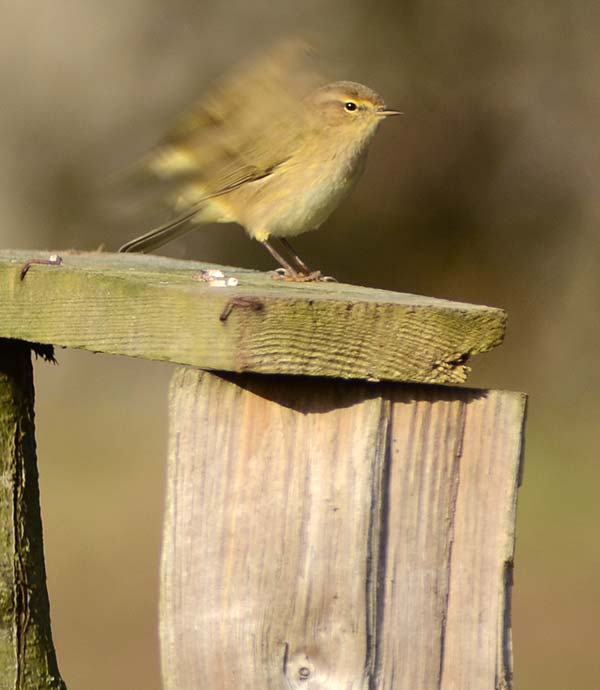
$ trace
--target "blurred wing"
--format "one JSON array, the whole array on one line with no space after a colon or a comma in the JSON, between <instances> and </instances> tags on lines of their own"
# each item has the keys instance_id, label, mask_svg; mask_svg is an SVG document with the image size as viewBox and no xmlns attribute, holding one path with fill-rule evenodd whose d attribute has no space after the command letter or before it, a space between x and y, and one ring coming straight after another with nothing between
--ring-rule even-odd
<instances>
[{"instance_id":1,"label":"blurred wing","mask_svg":"<svg viewBox=\"0 0 600 690\"><path fill-rule=\"evenodd\" d=\"M156 192L176 210L176 216L168 222L125 244L119 251L151 251L193 228L189 222L211 217L209 201L251 182L265 178L291 158L305 135L307 118L304 102L305 96L324 81L310 65L308 45L300 40L286 40L253 61L244 62L215 84L205 97L184 115L159 145L131 171L130 180L137 179L139 188L150 190L156 199Z\"/></svg>"},{"instance_id":2,"label":"blurred wing","mask_svg":"<svg viewBox=\"0 0 600 690\"><path fill-rule=\"evenodd\" d=\"M208 197L224 193L247 182L263 178L279 165L290 158L302 140L306 119L303 98L322 81L318 74L308 66L309 49L303 41L287 40L252 62L243 63L213 87L203 100L186 113L149 157L147 164L152 171L162 179L184 182L192 181Z\"/></svg>"},{"instance_id":3,"label":"blurred wing","mask_svg":"<svg viewBox=\"0 0 600 690\"><path fill-rule=\"evenodd\" d=\"M285 106L287 100L291 106L300 100L318 85L320 78L308 63L313 49L301 39L288 39L277 44L269 51L252 60L241 63L220 79L206 95L188 111L165 137L164 143L173 144L184 143L199 133L218 131L224 125L241 122L248 124L254 120L261 122L263 113L270 112L272 108Z\"/></svg>"}]
</instances>

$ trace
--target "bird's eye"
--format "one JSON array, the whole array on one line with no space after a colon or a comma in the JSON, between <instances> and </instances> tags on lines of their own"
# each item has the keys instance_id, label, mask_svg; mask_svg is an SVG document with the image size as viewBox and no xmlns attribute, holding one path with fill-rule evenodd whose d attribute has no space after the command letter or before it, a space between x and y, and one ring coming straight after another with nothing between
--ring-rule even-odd
<instances>
[{"instance_id":1,"label":"bird's eye","mask_svg":"<svg viewBox=\"0 0 600 690\"><path fill-rule=\"evenodd\" d=\"M344 104L344 106L346 110L351 112L356 110L357 109L357 105L354 101L349 101Z\"/></svg>"}]
</instances>

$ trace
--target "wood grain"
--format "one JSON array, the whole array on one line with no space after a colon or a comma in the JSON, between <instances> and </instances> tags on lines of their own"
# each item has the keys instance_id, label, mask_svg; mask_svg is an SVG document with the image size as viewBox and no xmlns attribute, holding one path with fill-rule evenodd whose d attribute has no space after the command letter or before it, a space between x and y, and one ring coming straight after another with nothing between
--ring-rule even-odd
<instances>
[{"instance_id":1,"label":"wood grain","mask_svg":"<svg viewBox=\"0 0 600 690\"><path fill-rule=\"evenodd\" d=\"M467 379L469 357L497 346L503 339L506 317L503 310L337 283L289 283L258 272L141 255L121 254L63 254L63 266L32 265L24 280L19 277L27 259L49 256L39 252L0 251L0 337L182 363L215 370L434 383L457 383ZM215 287L198 279L203 269L218 268L239 281L238 287Z\"/></svg>"},{"instance_id":2,"label":"wood grain","mask_svg":"<svg viewBox=\"0 0 600 690\"><path fill-rule=\"evenodd\" d=\"M524 397L514 393L416 386L215 374L182 368L174 375L170 397L171 422L167 510L162 561L161 630L163 673L166 690L255 688L259 690L304 687L308 690L343 689L432 690L510 688L511 676L509 601L517 482L519 475Z\"/></svg>"}]
</instances>

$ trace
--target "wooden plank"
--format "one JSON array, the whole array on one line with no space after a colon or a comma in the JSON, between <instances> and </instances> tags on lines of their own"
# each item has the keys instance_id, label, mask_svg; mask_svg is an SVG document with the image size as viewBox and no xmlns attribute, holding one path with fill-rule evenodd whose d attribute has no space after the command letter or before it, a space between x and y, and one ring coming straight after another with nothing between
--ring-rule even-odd
<instances>
[{"instance_id":1,"label":"wooden plank","mask_svg":"<svg viewBox=\"0 0 600 690\"><path fill-rule=\"evenodd\" d=\"M509 602L517 483L519 475L525 397L515 393L401 385L229 375L223 376L182 368L173 377L170 402L171 425L167 509L162 560L161 621L162 665L166 690L182 690L192 687L261 690L290 687L409 690L485 690L511 687L511 662Z\"/></svg>"},{"instance_id":2,"label":"wooden plank","mask_svg":"<svg viewBox=\"0 0 600 690\"><path fill-rule=\"evenodd\" d=\"M503 310L355 286L332 283L289 283L258 272L141 255L121 254L63 254L64 266L32 266L23 282L20 278L21 267L30 258L49 256L38 252L0 251L0 337L176 362L215 370L436 383L464 382L470 369L466 360L501 343L507 318ZM202 269L219 268L240 282L236 287L215 287L198 279Z\"/></svg>"},{"instance_id":3,"label":"wooden plank","mask_svg":"<svg viewBox=\"0 0 600 690\"><path fill-rule=\"evenodd\" d=\"M500 391L489 391L486 396L475 399L467 410L461 456L460 476L454 523L450 585L442 673L444 690L481 688L485 685L502 690L512 687L512 641L510 633L510 594L512 582L516 513L516 485L519 480L520 469L517 461L521 456L525 397ZM474 661L467 670L463 662L466 654ZM502 460L511 458L515 463L512 467ZM513 479L516 470L517 482Z\"/></svg>"},{"instance_id":4,"label":"wooden plank","mask_svg":"<svg viewBox=\"0 0 600 690\"><path fill-rule=\"evenodd\" d=\"M512 687L512 649L510 623L510 591L512 580L517 489L519 483L525 403L525 395L503 391L407 388L397 388L392 394L389 504L386 511L387 541L384 606L381 629L380 668L383 688L462 690L505 689Z\"/></svg>"},{"instance_id":5,"label":"wooden plank","mask_svg":"<svg viewBox=\"0 0 600 690\"><path fill-rule=\"evenodd\" d=\"M25 343L0 339L0 690L64 690L64 685L59 675L50 630L49 606L44 562L34 433L33 386L30 347Z\"/></svg>"},{"instance_id":6,"label":"wooden plank","mask_svg":"<svg viewBox=\"0 0 600 690\"><path fill-rule=\"evenodd\" d=\"M369 635L364 604L367 579L373 517L363 508L369 504L379 468L363 462L366 451L378 444L381 410L379 398L363 402L366 392L335 386L316 402L321 413L302 415L297 408L311 408L311 386L294 383L294 401L285 394L276 402L261 393L278 395L278 388L258 382L258 393L192 370L183 371L174 383L173 414L182 426L176 429L177 449L171 448L168 519L163 557L162 632L165 689L199 687L201 668L203 688L280 687L283 677L294 688L310 677L311 686L332 678L348 689L361 687ZM344 447L343 462L336 463L336 447Z\"/></svg>"},{"instance_id":7,"label":"wooden plank","mask_svg":"<svg viewBox=\"0 0 600 690\"><path fill-rule=\"evenodd\" d=\"M378 688L441 689L441 670L446 631L444 624L450 591L449 573L451 565L453 532L461 461L461 447L465 432L465 410L472 397L471 391L432 391L427 389L401 388L392 393L393 404L391 418L388 479L388 503L385 508L387 547L383 555L385 562L381 576L382 606L378 659L381 681Z\"/></svg>"}]
</instances>

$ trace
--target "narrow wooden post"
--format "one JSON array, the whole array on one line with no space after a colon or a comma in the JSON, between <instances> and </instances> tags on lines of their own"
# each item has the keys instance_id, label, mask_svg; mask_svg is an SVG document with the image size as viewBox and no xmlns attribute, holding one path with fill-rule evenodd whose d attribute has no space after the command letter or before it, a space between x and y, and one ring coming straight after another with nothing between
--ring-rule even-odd
<instances>
[{"instance_id":1,"label":"narrow wooden post","mask_svg":"<svg viewBox=\"0 0 600 690\"><path fill-rule=\"evenodd\" d=\"M63 690L64 685L59 675L50 629L49 607L43 551L35 441L34 436L33 383L30 348L28 343L0 339L0 532L1 538L0 559L0 690Z\"/></svg>"},{"instance_id":2,"label":"narrow wooden post","mask_svg":"<svg viewBox=\"0 0 600 690\"><path fill-rule=\"evenodd\" d=\"M511 648L509 614L516 494L520 466L524 397L514 393L390 384L211 374L192 369L179 369L172 382L170 404L171 423L167 511L162 562L161 625L163 675L166 690L183 690L194 687L257 690L302 687L317 689L486 690L511 687Z\"/></svg>"}]
</instances>

